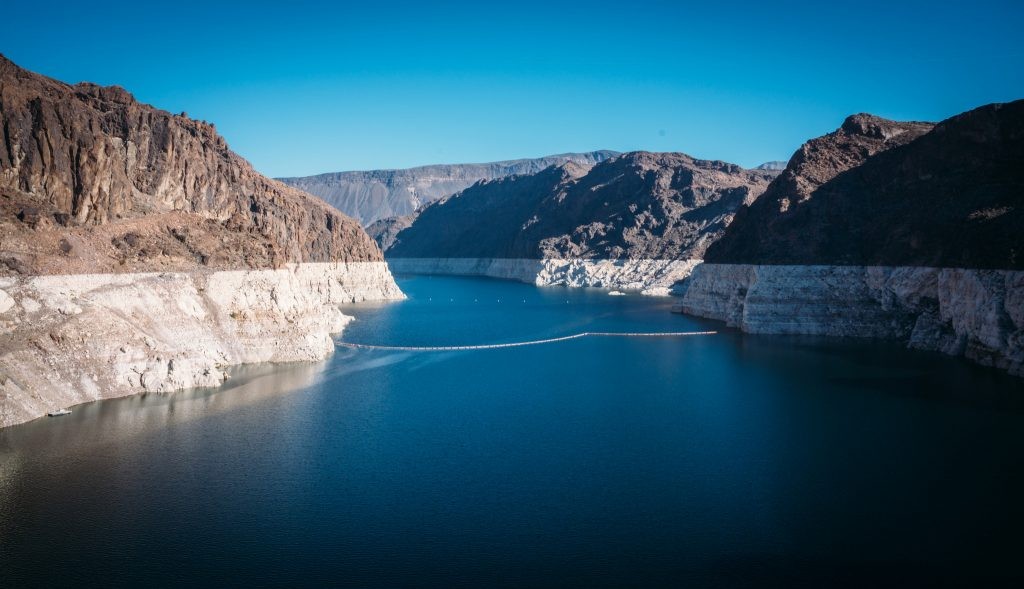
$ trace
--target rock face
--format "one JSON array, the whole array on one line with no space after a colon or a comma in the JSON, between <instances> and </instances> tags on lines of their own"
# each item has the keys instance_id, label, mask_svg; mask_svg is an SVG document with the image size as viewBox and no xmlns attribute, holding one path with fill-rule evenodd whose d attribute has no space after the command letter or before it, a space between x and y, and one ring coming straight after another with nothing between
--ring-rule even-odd
<instances>
[{"instance_id":1,"label":"rock face","mask_svg":"<svg viewBox=\"0 0 1024 589\"><path fill-rule=\"evenodd\" d=\"M374 240L382 251L386 250L392 246L395 242L399 233L411 226L418 213L411 213L413 214L396 217L391 217L375 221L366 227L366 231L370 237Z\"/></svg>"},{"instance_id":2,"label":"rock face","mask_svg":"<svg viewBox=\"0 0 1024 589\"><path fill-rule=\"evenodd\" d=\"M386 255L398 269L427 268L436 271L463 268L506 268L500 260L539 260L537 274L520 276L530 282L633 289L664 294L673 281L683 279L711 242L721 235L739 207L756 199L776 174L769 171L752 171L719 161L697 160L683 154L634 152L588 167L572 164L553 167L532 175L514 176L480 183L431 205L412 216L378 224L377 239L387 247ZM468 260L441 264L438 259ZM518 269L530 265L511 262Z\"/></svg>"},{"instance_id":3,"label":"rock face","mask_svg":"<svg viewBox=\"0 0 1024 589\"><path fill-rule=\"evenodd\" d=\"M219 386L227 377L227 366L256 362L317 361L332 353L334 346L331 334L340 332L350 319L338 307L344 303L402 297L384 262L289 264L279 269L221 271L37 276L0 278L0 291L12 303L0 316L0 324L5 342L0 351L0 427L15 424L61 407L94 400L147 392L164 392L199 386Z\"/></svg>"},{"instance_id":4,"label":"rock face","mask_svg":"<svg viewBox=\"0 0 1024 589\"><path fill-rule=\"evenodd\" d=\"M531 159L524 159L478 164L433 165L406 169L341 172L304 177L280 178L282 182L320 197L336 208L367 226L380 219L408 215L437 200L460 191L482 180L491 180L508 176L532 174L554 165L559 165L571 162L589 166L615 156L617 152L602 150L592 152L563 154Z\"/></svg>"},{"instance_id":5,"label":"rock face","mask_svg":"<svg viewBox=\"0 0 1024 589\"><path fill-rule=\"evenodd\" d=\"M807 143L792 159L788 168L758 201L740 212L727 234L707 252L707 261L722 263L881 265L980 268L1024 269L1024 125L1024 100L1008 104L988 105L943 121L934 127L917 123L897 123L865 115L851 116L837 132Z\"/></svg>"},{"instance_id":6,"label":"rock face","mask_svg":"<svg viewBox=\"0 0 1024 589\"><path fill-rule=\"evenodd\" d=\"M70 85L25 71L0 56L0 332L0 427L21 422L69 404L136 393L221 384L227 366L246 362L318 360L334 350L330 334L341 330L348 319L339 310L340 303L401 297L377 247L356 222L309 195L263 177L229 149L211 125L138 103L124 89L84 84Z\"/></svg>"},{"instance_id":7,"label":"rock face","mask_svg":"<svg viewBox=\"0 0 1024 589\"><path fill-rule=\"evenodd\" d=\"M396 258L388 261L389 266L395 273L483 276L519 281L542 286L594 287L636 291L646 295L667 296L674 285L689 275L700 260L670 260L658 259L612 260L605 259L597 260L548 258L544 259L484 258Z\"/></svg>"},{"instance_id":8,"label":"rock face","mask_svg":"<svg viewBox=\"0 0 1024 589\"><path fill-rule=\"evenodd\" d=\"M981 107L933 126L921 123L897 123L861 114L849 118L837 132L806 143L758 201L740 211L720 241L709 247L705 262L674 290L682 296L682 311L725 321L750 333L793 333L904 339L912 347L943 351L1024 375L1024 231L1024 101Z\"/></svg>"},{"instance_id":9,"label":"rock face","mask_svg":"<svg viewBox=\"0 0 1024 589\"><path fill-rule=\"evenodd\" d=\"M199 266L222 268L266 268L290 262L379 261L382 255L358 224L310 196L259 175L247 162L231 151L212 125L140 104L125 89L85 83L70 85L23 70L0 55L0 105L3 139L0 143L0 230L3 236L0 272L46 273L146 271L158 268L182 270Z\"/></svg>"},{"instance_id":10,"label":"rock face","mask_svg":"<svg viewBox=\"0 0 1024 589\"><path fill-rule=\"evenodd\" d=\"M747 332L775 334L807 334L850 337L868 337L906 340L910 347L959 355L1024 377L1024 271L905 267L713 264L699 265L677 291L682 297L681 309L688 313L724 321Z\"/></svg>"}]
</instances>

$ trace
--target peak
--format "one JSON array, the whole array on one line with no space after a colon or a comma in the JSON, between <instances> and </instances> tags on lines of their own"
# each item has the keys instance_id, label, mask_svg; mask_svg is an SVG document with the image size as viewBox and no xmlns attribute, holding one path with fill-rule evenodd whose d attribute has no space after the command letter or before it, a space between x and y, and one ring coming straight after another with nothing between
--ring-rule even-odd
<instances>
[{"instance_id":1,"label":"peak","mask_svg":"<svg viewBox=\"0 0 1024 589\"><path fill-rule=\"evenodd\" d=\"M22 69L11 60L4 55L5 54L0 53L0 73L16 72Z\"/></svg>"},{"instance_id":2,"label":"peak","mask_svg":"<svg viewBox=\"0 0 1024 589\"><path fill-rule=\"evenodd\" d=\"M677 163L681 161L689 162L695 159L686 154L677 152L661 152L639 151L632 151L620 155L618 159L619 161L635 163Z\"/></svg>"},{"instance_id":3,"label":"peak","mask_svg":"<svg viewBox=\"0 0 1024 589\"><path fill-rule=\"evenodd\" d=\"M557 166L553 166L552 168L560 171L565 177L574 178L579 178L586 174L593 166L573 161L569 161Z\"/></svg>"},{"instance_id":4,"label":"peak","mask_svg":"<svg viewBox=\"0 0 1024 589\"><path fill-rule=\"evenodd\" d=\"M843 123L841 129L849 134L862 135L879 138L888 138L893 130L897 130L899 123L873 115L865 113L859 113L846 118Z\"/></svg>"},{"instance_id":5,"label":"peak","mask_svg":"<svg viewBox=\"0 0 1024 589\"><path fill-rule=\"evenodd\" d=\"M909 122L900 122L865 113L859 113L846 118L841 128L842 131L849 135L856 135L878 139L887 140L912 130L925 131L933 126L929 123Z\"/></svg>"},{"instance_id":6,"label":"peak","mask_svg":"<svg viewBox=\"0 0 1024 589\"><path fill-rule=\"evenodd\" d=\"M93 97L104 101L125 104L131 104L136 102L135 97L126 89L118 85L104 86L90 82L79 82L73 86L80 94Z\"/></svg>"}]
</instances>

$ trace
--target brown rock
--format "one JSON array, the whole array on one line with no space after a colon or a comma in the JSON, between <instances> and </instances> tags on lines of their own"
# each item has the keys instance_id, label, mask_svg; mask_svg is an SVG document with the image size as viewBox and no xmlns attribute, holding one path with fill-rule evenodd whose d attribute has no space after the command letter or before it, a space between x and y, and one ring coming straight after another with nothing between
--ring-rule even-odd
<instances>
[{"instance_id":1,"label":"brown rock","mask_svg":"<svg viewBox=\"0 0 1024 589\"><path fill-rule=\"evenodd\" d=\"M381 260L380 251L356 223L312 196L259 175L245 160L230 150L213 125L140 104L125 89L85 83L70 85L26 71L0 55L0 114L3 134L0 153L0 257L20 260L19 267L35 273L57 273L148 270L155 251L164 256L159 269L187 269L201 264L221 268L272 267L287 262ZM145 245L146 255L127 260L111 239L133 232ZM66 252L60 244L64 242L82 245ZM51 218L57 227L48 227Z\"/></svg>"}]
</instances>

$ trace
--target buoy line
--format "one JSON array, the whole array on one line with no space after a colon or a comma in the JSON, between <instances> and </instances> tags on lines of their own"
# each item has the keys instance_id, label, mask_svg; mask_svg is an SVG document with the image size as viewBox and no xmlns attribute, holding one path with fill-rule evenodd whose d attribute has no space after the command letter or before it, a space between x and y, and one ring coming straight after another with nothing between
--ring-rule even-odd
<instances>
[{"instance_id":1,"label":"buoy line","mask_svg":"<svg viewBox=\"0 0 1024 589\"><path fill-rule=\"evenodd\" d=\"M460 351L508 348L553 343L587 337L677 337L715 335L718 331L700 331L698 332L584 332L571 335L545 339L520 342L493 344L456 346L390 346L363 344L347 342L337 342L341 346L358 349L401 351Z\"/></svg>"}]
</instances>

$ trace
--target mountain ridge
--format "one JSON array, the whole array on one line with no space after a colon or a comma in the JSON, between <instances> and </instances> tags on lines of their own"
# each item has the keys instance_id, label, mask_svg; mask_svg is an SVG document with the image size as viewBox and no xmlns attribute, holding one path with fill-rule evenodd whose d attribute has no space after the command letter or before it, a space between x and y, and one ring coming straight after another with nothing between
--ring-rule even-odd
<instances>
[{"instance_id":1,"label":"mountain ridge","mask_svg":"<svg viewBox=\"0 0 1024 589\"><path fill-rule=\"evenodd\" d=\"M440 257L646 259L699 258L710 241L727 225L735 208L756 198L774 176L773 171L751 170L716 160L701 160L676 152L657 153L640 151L626 153L590 166L571 163L532 173L481 182L392 222L406 226L397 232L384 221L370 232L387 250L388 257Z\"/></svg>"},{"instance_id":2,"label":"mountain ridge","mask_svg":"<svg viewBox=\"0 0 1024 589\"><path fill-rule=\"evenodd\" d=\"M597 150L589 152L566 153L540 157L480 163L438 164L404 168L358 171L331 172L311 176L278 178L282 182L314 194L367 226L380 219L411 214L421 207L462 190L481 180L493 179L518 174L536 173L546 168L571 161L579 163L597 163L616 156L620 153L609 150Z\"/></svg>"}]
</instances>

